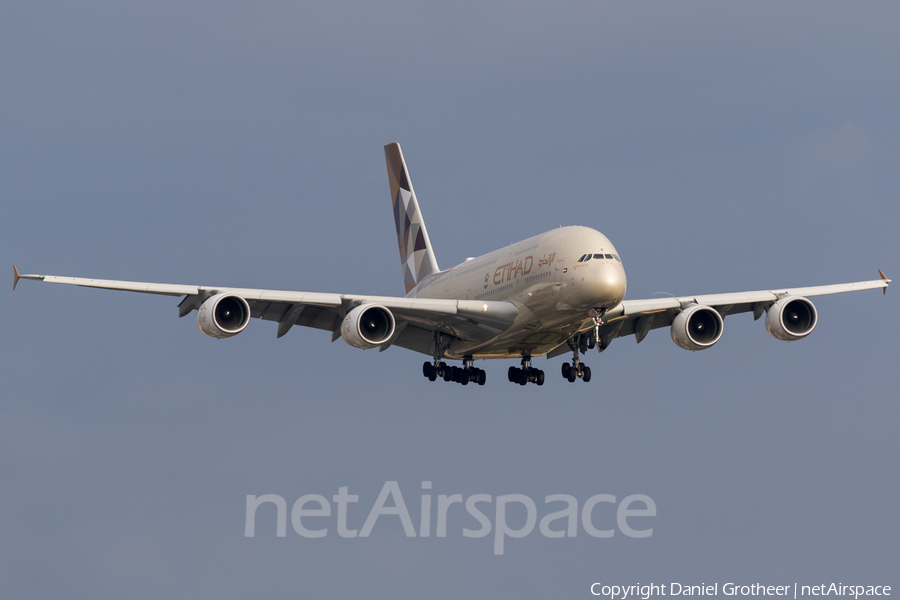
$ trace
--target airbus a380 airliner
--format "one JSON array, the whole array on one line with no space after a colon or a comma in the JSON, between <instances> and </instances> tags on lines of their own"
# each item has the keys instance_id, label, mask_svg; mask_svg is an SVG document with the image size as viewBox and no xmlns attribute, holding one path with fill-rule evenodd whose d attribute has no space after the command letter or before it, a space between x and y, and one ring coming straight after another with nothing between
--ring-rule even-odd
<instances>
[{"instance_id":1,"label":"airbus a380 airliner","mask_svg":"<svg viewBox=\"0 0 900 600\"><path fill-rule=\"evenodd\" d=\"M592 228L576 226L558 228L443 270L439 269L400 147L396 142L384 147L406 296L392 297L117 281L41 275L20 275L14 265L14 289L20 279L183 297L179 305L180 318L197 309L199 330L214 338L229 338L244 330L252 317L278 322L277 337L282 337L295 325L327 330L358 349L403 347L432 357L423 364L423 374L430 380L485 383L485 371L474 366L474 359L519 358L521 367L509 366L508 379L512 383L544 385L545 372L530 365L533 357L572 353L572 361L562 363L562 376L570 382L591 380L591 370L579 358L591 348L606 349L614 338L633 335L639 344L652 329L669 327L672 340L682 348L694 351L710 348L722 337L726 315L752 311L755 320L765 315L766 328L777 340L800 340L812 332L817 322L816 308L806 297L869 289L886 289L890 281L879 268L880 280L812 287L625 301L626 275L621 256L607 237ZM444 360L462 360L462 366L448 366Z\"/></svg>"}]
</instances>

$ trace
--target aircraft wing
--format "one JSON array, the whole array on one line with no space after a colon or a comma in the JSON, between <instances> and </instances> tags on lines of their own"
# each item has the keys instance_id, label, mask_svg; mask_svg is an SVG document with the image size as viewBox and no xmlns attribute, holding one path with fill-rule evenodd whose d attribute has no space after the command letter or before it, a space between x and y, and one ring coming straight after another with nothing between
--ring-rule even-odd
<instances>
[{"instance_id":1,"label":"aircraft wing","mask_svg":"<svg viewBox=\"0 0 900 600\"><path fill-rule=\"evenodd\" d=\"M632 300L625 300L605 315L600 330L600 335L608 340L633 334L638 344L644 339L650 330L670 326L678 313L683 307L693 304L708 306L717 310L723 316L753 311L754 319L759 319L771 305L784 296L808 297L871 289L886 289L891 281L879 270L882 279L860 282L820 286L730 293Z\"/></svg>"},{"instance_id":2,"label":"aircraft wing","mask_svg":"<svg viewBox=\"0 0 900 600\"><path fill-rule=\"evenodd\" d=\"M340 326L347 313L355 307L366 303L377 304L389 309L397 321L396 332L393 338L381 347L382 351L393 344L429 353L436 331L464 340L481 341L492 338L510 327L518 315L518 307L509 302L373 296L325 293L123 281L44 275L21 275L14 266L14 289L20 279L24 279L94 288L173 296L185 296L179 306L179 316L183 317L199 307L209 296L224 293L240 296L248 302L251 310L251 317L278 322L278 337L284 336L294 324L330 331L335 341L340 335Z\"/></svg>"}]
</instances>

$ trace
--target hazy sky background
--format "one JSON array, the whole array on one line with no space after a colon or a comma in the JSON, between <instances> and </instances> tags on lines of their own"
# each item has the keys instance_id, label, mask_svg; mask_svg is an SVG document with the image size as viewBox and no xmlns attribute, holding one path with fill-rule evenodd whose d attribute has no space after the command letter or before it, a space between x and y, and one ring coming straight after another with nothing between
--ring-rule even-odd
<instances>
[{"instance_id":1,"label":"hazy sky background","mask_svg":"<svg viewBox=\"0 0 900 600\"><path fill-rule=\"evenodd\" d=\"M403 291L382 145L401 142L441 268L562 224L599 228L616 244L628 271L628 298L826 284L900 275L897 192L900 187L900 7L892 2L717 3L531 2L28 2L12 0L0 7L0 263L24 272L164 282L397 295ZM820 325L801 343L779 343L748 315L729 317L724 338L709 352L686 353L659 329L638 346L630 336L587 358L594 381L569 384L558 375L562 358L535 361L549 376L543 387L508 384L505 361L478 363L489 375L484 388L428 381L421 376L422 357L402 349L360 352L320 331L297 328L276 341L274 323L255 321L236 338L218 342L197 332L195 314L178 320L175 299L23 282L0 296L0 336L0 595L7 598L588 597L590 583L850 583L898 585L898 290L817 298ZM385 481L397 480L417 526L421 480L431 480L436 494L527 494L546 515L546 495L648 494L658 507L649 539L544 538L537 530L493 556L493 538L465 539L460 530L476 525L462 510L451 512L447 538L407 539L397 518L381 518L369 539L340 539L330 518L327 538L275 537L273 512L260 512L256 538L244 538L245 495L279 494L291 503L304 494L334 495L342 485L360 496L349 525L359 529Z\"/></svg>"}]
</instances>

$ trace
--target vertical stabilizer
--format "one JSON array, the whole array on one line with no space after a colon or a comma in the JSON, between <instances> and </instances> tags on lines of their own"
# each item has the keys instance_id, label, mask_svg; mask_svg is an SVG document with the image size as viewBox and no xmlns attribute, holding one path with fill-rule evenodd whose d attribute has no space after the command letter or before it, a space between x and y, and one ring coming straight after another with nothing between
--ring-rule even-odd
<instances>
[{"instance_id":1,"label":"vertical stabilizer","mask_svg":"<svg viewBox=\"0 0 900 600\"><path fill-rule=\"evenodd\" d=\"M384 147L392 199L392 205L404 278L405 289L408 294L424 277L439 271L437 263L418 203L410 180L407 167L398 143L391 143Z\"/></svg>"}]
</instances>

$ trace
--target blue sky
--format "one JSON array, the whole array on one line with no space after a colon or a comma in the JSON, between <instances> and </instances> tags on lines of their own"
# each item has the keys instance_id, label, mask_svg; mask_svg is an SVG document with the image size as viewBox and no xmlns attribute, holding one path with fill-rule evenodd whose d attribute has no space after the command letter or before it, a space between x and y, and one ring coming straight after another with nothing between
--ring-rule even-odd
<instances>
[{"instance_id":1,"label":"blue sky","mask_svg":"<svg viewBox=\"0 0 900 600\"><path fill-rule=\"evenodd\" d=\"M160 2L149 4L8 2L0 11L0 186L4 207L0 256L24 272L165 282L394 295L403 293L382 145L400 141L441 268L559 225L582 224L603 231L616 245L628 270L628 298L852 282L900 272L896 234L900 146L898 9L893 3L560 3ZM342 596L407 597L588 597L591 582L899 583L897 579L897 294L870 292L816 299L820 325L801 343L779 343L747 315L729 317L723 339L709 352L685 353L660 329L638 345L629 337L588 358L594 381L570 385L557 375L561 359L536 361L548 374L548 385L519 387L506 382L507 361L484 362L489 384L476 389L422 379L421 357L401 349L360 352L320 332L296 328L277 341L273 323L256 322L234 339L217 341L198 333L193 316L178 320L175 299L26 283L3 295L0 427L0 589L5 597L157 598ZM658 506L651 538L544 538L536 531L493 556L493 538L465 539L466 513L451 513L447 538L407 539L398 519L384 516L368 539L274 537L274 515L260 513L255 538L243 537L246 495L334 495L342 485L361 498L349 521L359 529L385 481L398 481L416 524L422 480L437 494L525 494L539 502L547 495L648 494Z\"/></svg>"}]
</instances>

